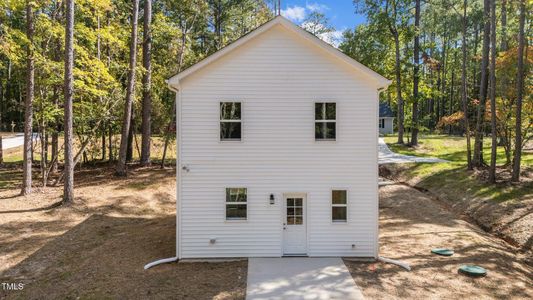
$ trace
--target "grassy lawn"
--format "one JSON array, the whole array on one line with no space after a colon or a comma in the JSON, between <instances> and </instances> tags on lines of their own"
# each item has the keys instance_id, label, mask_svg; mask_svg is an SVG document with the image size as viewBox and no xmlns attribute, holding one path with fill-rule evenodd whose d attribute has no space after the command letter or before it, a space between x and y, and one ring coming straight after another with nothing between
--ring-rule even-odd
<instances>
[{"instance_id":1,"label":"grassy lawn","mask_svg":"<svg viewBox=\"0 0 533 300\"><path fill-rule=\"evenodd\" d=\"M448 160L450 163L424 164L418 164L409 168L405 174L409 177L415 179L418 186L428 189L438 186L448 186L454 190L465 192L475 197L481 197L495 201L518 201L525 196L531 196L533 193L533 186L530 181L522 184L513 184L501 183L494 185L489 184L480 179L471 172L466 171L466 140L462 137L454 137L443 135L425 135L420 138L418 147L414 148L403 145L396 144L397 136L387 136L384 139L393 152L409 155L419 156L436 157ZM522 166L523 170L530 170L533 166L533 152L525 151L522 157ZM505 163L505 155L503 147L498 147L497 158L497 164L502 167ZM488 159L490 154L490 139L484 139L485 152L484 153L486 159Z\"/></svg>"}]
</instances>

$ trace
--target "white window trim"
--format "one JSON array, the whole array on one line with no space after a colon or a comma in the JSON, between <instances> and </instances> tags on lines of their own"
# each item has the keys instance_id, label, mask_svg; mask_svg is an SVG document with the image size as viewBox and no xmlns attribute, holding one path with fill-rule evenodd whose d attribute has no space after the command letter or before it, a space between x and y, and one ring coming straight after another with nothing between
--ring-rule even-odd
<instances>
[{"instance_id":1,"label":"white window trim","mask_svg":"<svg viewBox=\"0 0 533 300\"><path fill-rule=\"evenodd\" d=\"M239 222L244 222L248 221L248 215L249 213L248 208L248 188L246 187L228 187L224 188L224 218L225 222L232 222L230 223ZM243 202L228 202L226 198L226 189L245 189L246 191L246 199L247 201ZM227 206L230 205L246 205L246 217L244 218L228 218L227 215Z\"/></svg>"},{"instance_id":2,"label":"white window trim","mask_svg":"<svg viewBox=\"0 0 533 300\"><path fill-rule=\"evenodd\" d=\"M331 206L330 213L330 220L332 224L348 224L349 214L348 206L349 200L348 189L346 188L332 188L330 191L330 202ZM334 220L333 217L332 207L346 207L346 220ZM346 193L346 204L333 204L333 191L345 191Z\"/></svg>"},{"instance_id":3,"label":"white window trim","mask_svg":"<svg viewBox=\"0 0 533 300\"><path fill-rule=\"evenodd\" d=\"M385 118L380 118L379 121L379 127L380 129L384 129L385 127Z\"/></svg>"},{"instance_id":4,"label":"white window trim","mask_svg":"<svg viewBox=\"0 0 533 300\"><path fill-rule=\"evenodd\" d=\"M315 130L316 123L335 123L335 138L331 139L332 138L326 139L327 138L321 139L317 139L315 135L316 133L315 131L314 134L314 140L317 142L333 142L337 140L337 133L338 135L337 128L337 119L329 119L321 120L317 120L315 114L314 118L313 129ZM334 103L335 105L335 117L337 118L337 106L338 106L337 102L327 101L319 101L313 103L313 112L315 112L316 103L317 104L321 104ZM324 104L323 109L323 113L325 114L326 107Z\"/></svg>"},{"instance_id":5,"label":"white window trim","mask_svg":"<svg viewBox=\"0 0 533 300\"><path fill-rule=\"evenodd\" d=\"M219 110L218 109L219 113L218 112L219 117L218 128L218 136L219 142L224 143L235 143L242 142L244 134L243 129L243 120L242 122L243 117L244 105L242 101L229 100L227 101L220 101L218 102ZM230 122L235 123L239 122L240 123L241 131L241 138L239 139L224 139L220 136L221 128L221 123L223 122ZM230 119L230 120L221 119L221 109L220 107L222 103L240 103L241 107L241 115L239 120Z\"/></svg>"}]
</instances>

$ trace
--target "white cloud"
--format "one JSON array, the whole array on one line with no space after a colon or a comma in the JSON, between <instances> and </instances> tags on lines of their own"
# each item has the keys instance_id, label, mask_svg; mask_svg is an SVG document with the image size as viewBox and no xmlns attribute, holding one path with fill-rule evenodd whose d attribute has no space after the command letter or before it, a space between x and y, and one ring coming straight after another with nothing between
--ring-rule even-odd
<instances>
[{"instance_id":1,"label":"white cloud","mask_svg":"<svg viewBox=\"0 0 533 300\"><path fill-rule=\"evenodd\" d=\"M324 12L325 10L329 10L329 8L328 6L324 4L320 4L315 2L316 3L310 3L306 4L307 11L308 10L312 12L316 11L320 12Z\"/></svg>"},{"instance_id":2,"label":"white cloud","mask_svg":"<svg viewBox=\"0 0 533 300\"><path fill-rule=\"evenodd\" d=\"M295 6L291 7L287 7L286 9L282 10L281 11L281 15L291 20L291 21L300 22L304 20L306 15L306 12L304 7L298 6Z\"/></svg>"}]
</instances>

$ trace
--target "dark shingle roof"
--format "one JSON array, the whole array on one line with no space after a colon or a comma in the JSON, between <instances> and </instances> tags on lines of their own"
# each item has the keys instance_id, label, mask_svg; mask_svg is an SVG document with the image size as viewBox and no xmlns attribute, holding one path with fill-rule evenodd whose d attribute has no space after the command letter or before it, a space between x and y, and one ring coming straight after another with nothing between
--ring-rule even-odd
<instances>
[{"instance_id":1,"label":"dark shingle roof","mask_svg":"<svg viewBox=\"0 0 533 300\"><path fill-rule=\"evenodd\" d=\"M387 103L380 102L379 107L379 117L394 117L394 114L391 109Z\"/></svg>"}]
</instances>

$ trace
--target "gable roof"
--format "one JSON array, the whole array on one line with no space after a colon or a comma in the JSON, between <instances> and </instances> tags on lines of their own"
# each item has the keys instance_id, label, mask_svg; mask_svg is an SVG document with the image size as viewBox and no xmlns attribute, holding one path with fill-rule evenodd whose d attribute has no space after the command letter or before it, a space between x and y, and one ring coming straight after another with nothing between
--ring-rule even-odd
<instances>
[{"instance_id":1,"label":"gable roof","mask_svg":"<svg viewBox=\"0 0 533 300\"><path fill-rule=\"evenodd\" d=\"M390 107L387 103L381 102L379 104L379 117L395 117Z\"/></svg>"},{"instance_id":2,"label":"gable roof","mask_svg":"<svg viewBox=\"0 0 533 300\"><path fill-rule=\"evenodd\" d=\"M267 31L278 24L294 32L335 57L359 71L370 79L374 80L379 88L385 88L392 82L369 68L353 59L334 47L298 26L282 16L278 16L273 19L260 26L254 30L243 36L227 46L221 49L197 63L175 75L168 79L167 82L169 86L175 86L181 80L221 58L262 33Z\"/></svg>"}]
</instances>

